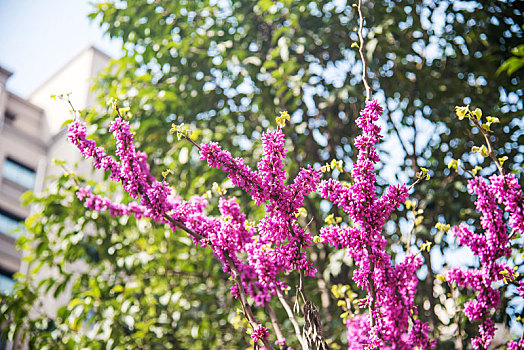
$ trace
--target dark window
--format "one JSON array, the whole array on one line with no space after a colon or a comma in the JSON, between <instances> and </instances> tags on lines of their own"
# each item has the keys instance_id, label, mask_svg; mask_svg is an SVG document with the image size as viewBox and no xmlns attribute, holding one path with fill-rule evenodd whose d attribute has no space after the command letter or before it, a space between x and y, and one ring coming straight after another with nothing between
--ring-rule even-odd
<instances>
[{"instance_id":1,"label":"dark window","mask_svg":"<svg viewBox=\"0 0 524 350\"><path fill-rule=\"evenodd\" d=\"M10 158L6 158L3 165L2 170L2 174L3 178L7 179L27 189L33 189L35 183L36 175L34 170Z\"/></svg>"},{"instance_id":2,"label":"dark window","mask_svg":"<svg viewBox=\"0 0 524 350\"><path fill-rule=\"evenodd\" d=\"M0 294L10 294L13 288L15 282L13 279L13 274L9 272L2 269L0 269Z\"/></svg>"},{"instance_id":3,"label":"dark window","mask_svg":"<svg viewBox=\"0 0 524 350\"><path fill-rule=\"evenodd\" d=\"M12 122L16 119L16 115L13 113L7 110L6 110L4 115L5 117L5 121L8 122Z\"/></svg>"},{"instance_id":4,"label":"dark window","mask_svg":"<svg viewBox=\"0 0 524 350\"><path fill-rule=\"evenodd\" d=\"M23 226L22 222L24 219L0 209L0 232L11 237L16 238L20 237L23 232Z\"/></svg>"}]
</instances>

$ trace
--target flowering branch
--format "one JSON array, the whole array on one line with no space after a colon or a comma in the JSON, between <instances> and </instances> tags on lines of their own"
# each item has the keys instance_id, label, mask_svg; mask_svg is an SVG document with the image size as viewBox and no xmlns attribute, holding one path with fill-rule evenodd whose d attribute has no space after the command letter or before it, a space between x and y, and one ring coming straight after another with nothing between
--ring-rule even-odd
<instances>
[{"instance_id":1,"label":"flowering branch","mask_svg":"<svg viewBox=\"0 0 524 350\"><path fill-rule=\"evenodd\" d=\"M513 269L505 262L498 260L502 258L507 258L512 254L509 241L514 232L522 233L524 229L524 197L521 187L513 174L505 175L500 161L495 157L489 137L490 125L499 119L488 117L486 124L481 124L482 111L477 108L471 112L468 107L456 107L456 112L459 119L468 118L479 128L486 140L488 148L478 146L474 151L480 151L483 157L490 156L498 168L500 175L493 175L489 178L489 182L479 176L474 177L468 181L468 191L477 196L475 203L477 209L481 214L480 223L484 233L476 233L471 231L468 225L464 223L450 229L460 244L469 247L475 256L479 257L480 263L479 268L466 270L459 268L450 269L447 273L447 280L449 284L455 283L460 287L468 287L478 292L476 298L468 301L464 304L464 312L470 321L479 321L479 336L473 338L472 344L474 349L486 348L490 345L495 333L495 326L490 317L491 310L496 309L501 300L500 290L495 289L495 284L502 280L505 284L513 281L515 277ZM505 215L509 215L509 226L514 231L510 233L504 219ZM456 167L459 161L455 161L451 166Z\"/></svg>"},{"instance_id":2,"label":"flowering branch","mask_svg":"<svg viewBox=\"0 0 524 350\"><path fill-rule=\"evenodd\" d=\"M195 232L187 227L181 222L177 220L174 219L166 214L164 217L167 220L175 226L183 230L187 233L194 237L195 239L199 240L203 240L205 237L202 235L196 232Z\"/></svg>"},{"instance_id":3,"label":"flowering branch","mask_svg":"<svg viewBox=\"0 0 524 350\"><path fill-rule=\"evenodd\" d=\"M268 329L257 321L248 299L252 297L256 306L264 306L277 336L276 344L285 349L286 339L270 302L275 294L286 312L303 350L312 348L329 349L322 334L320 317L316 307L306 295L305 276L314 277L316 272L305 251L313 242L311 235L298 222L297 215L303 211L304 200L314 190L347 213L352 225L338 225L342 219L322 228L315 240L346 249L356 266L352 279L367 295L360 302L360 306L369 310L367 314L352 314L345 319L350 349L376 349L390 346L401 349L413 348L428 349L435 345L428 337L429 326L418 319L415 296L418 281L416 273L422 262L420 257L407 251L403 261L395 265L386 250L387 241L382 232L389 217L407 198L409 190L423 179L429 179L428 170L421 168L416 180L409 188L402 184L388 187L382 195L378 196L375 166L380 160L375 144L381 141L380 128L376 123L383 110L376 100L371 100L363 49L363 17L358 0L360 52L363 63L363 79L366 89L366 105L356 122L362 133L355 140L358 156L350 175L354 181L349 187L336 180L320 181L321 171L309 166L300 170L295 178L289 179L284 167L286 155L285 139L282 129L290 115L283 113L277 118L278 128L262 135L263 155L255 169L251 169L242 158L235 158L216 143L198 144L189 137L188 130L180 126L173 126L179 137L186 139L199 150L201 158L210 166L221 170L239 187L249 194L257 205L265 205L265 215L257 224L249 225L235 198L221 197L219 201L220 216L213 217L203 214L208 201L196 195L186 202L174 194L171 187L165 181L158 181L151 175L145 154L135 149L129 123L123 119L120 109L114 104L117 115L110 128L116 142L116 157L110 156L92 140L86 138L86 124L76 119L70 124L68 138L86 158L93 158L93 166L108 172L112 180L120 182L125 190L135 201L126 204L113 202L108 198L93 194L89 187L78 188L77 196L90 210L107 211L113 216L132 215L169 225L172 230L182 229L191 236L195 245L210 246L223 269L236 282L231 288L232 295L238 298L251 329L251 336L256 350L260 340L266 349L272 349ZM489 346L494 333L494 325L489 313L500 303L500 292L493 287L495 281L511 282L516 278L508 265L496 260L510 255L509 239L524 230L524 195L514 174L504 175L502 160L496 158L489 137L489 125L496 117L481 125L477 110L472 112L466 108L465 113L482 132L488 147L481 151L493 159L500 174L489 177L489 182L472 172L468 185L469 191L477 196L476 204L485 234L473 233L466 224L451 229L461 244L468 245L481 262L481 268L468 270L452 269L447 273L448 281L460 287L470 287L478 292L477 298L466 302L464 312L470 320L480 322L480 336L473 340L474 349ZM282 292L290 288L278 277L299 270L296 305L299 311L301 298L303 304L304 326L302 330ZM509 217L510 235L504 216ZM524 284L517 289L524 296Z\"/></svg>"},{"instance_id":4,"label":"flowering branch","mask_svg":"<svg viewBox=\"0 0 524 350\"><path fill-rule=\"evenodd\" d=\"M335 180L322 181L318 189L323 198L330 199L333 204L343 209L354 223L354 227L330 225L321 229L320 236L321 240L337 247L347 248L349 256L353 258L358 269L353 273L353 281L369 294L360 305L369 309L367 317L368 326L364 329L363 318L355 316L348 320L348 333L360 334L350 340L350 347L359 348L364 345L370 349L382 347L388 343L414 347L419 346L424 349L428 348L427 325L417 321L409 330L409 325L416 310L414 303L414 295L417 283L415 272L421 263L420 258L408 255L402 263L396 266L391 266L391 258L385 251L387 241L381 234L387 218L407 197L409 189L405 185L390 186L379 199L376 193L376 178L373 165L379 161L378 153L374 145L380 141L380 127L375 124L383 110L376 100L366 102L366 106L356 124L364 131L355 139L355 145L359 151L356 162L351 173L354 181L351 186L345 187L339 182ZM425 178L426 174L422 173L418 178ZM352 327L360 327L359 332Z\"/></svg>"}]
</instances>

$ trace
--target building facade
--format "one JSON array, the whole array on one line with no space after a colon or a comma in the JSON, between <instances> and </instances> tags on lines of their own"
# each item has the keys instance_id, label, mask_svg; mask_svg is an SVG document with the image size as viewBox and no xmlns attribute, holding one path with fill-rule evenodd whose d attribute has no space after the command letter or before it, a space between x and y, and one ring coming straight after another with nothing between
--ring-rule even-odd
<instances>
[{"instance_id":1,"label":"building facade","mask_svg":"<svg viewBox=\"0 0 524 350\"><path fill-rule=\"evenodd\" d=\"M61 126L64 121L71 118L69 108L64 102L51 99L51 94L71 93L71 99L77 109L82 109L96 106L96 100L92 90L93 78L108 65L110 57L94 47L89 47L81 52L26 99L6 90L6 84L13 73L0 66L0 291L9 292L13 285L13 274L24 269L22 262L22 253L15 249L16 238L24 234L21 223L30 214L31 208L22 206L20 196L29 189L37 193L41 190L48 175L56 175L60 170L52 165L53 158L62 159L71 164L80 161L80 154L67 142L65 130ZM81 162L80 172L88 173L89 165ZM52 302L46 306L51 314L57 305Z\"/></svg>"},{"instance_id":2,"label":"building facade","mask_svg":"<svg viewBox=\"0 0 524 350\"><path fill-rule=\"evenodd\" d=\"M29 214L29 208L21 206L20 197L26 190L34 190L37 184L42 179L37 179L37 174L43 174L42 166L45 162L47 149L47 134L45 116L43 109L24 99L6 90L6 83L12 73L0 67L0 222L0 290L8 291L13 285L12 275L21 268L21 253L15 250L15 240L23 232L20 228L20 224Z\"/></svg>"}]
</instances>

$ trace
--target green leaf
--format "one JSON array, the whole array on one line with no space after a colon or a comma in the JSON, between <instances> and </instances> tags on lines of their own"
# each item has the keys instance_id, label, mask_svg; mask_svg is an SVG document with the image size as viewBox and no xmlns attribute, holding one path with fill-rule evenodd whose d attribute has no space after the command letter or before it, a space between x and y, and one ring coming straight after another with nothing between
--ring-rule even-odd
<instances>
[{"instance_id":1,"label":"green leaf","mask_svg":"<svg viewBox=\"0 0 524 350\"><path fill-rule=\"evenodd\" d=\"M73 122L73 119L69 119L65 120L61 125L61 129L62 128L68 125Z\"/></svg>"}]
</instances>

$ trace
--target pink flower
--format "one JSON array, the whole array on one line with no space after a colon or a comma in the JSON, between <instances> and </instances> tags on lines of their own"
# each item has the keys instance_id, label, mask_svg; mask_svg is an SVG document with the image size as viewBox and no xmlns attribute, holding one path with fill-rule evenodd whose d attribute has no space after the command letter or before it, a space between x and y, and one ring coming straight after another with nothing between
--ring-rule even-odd
<instances>
[{"instance_id":1,"label":"pink flower","mask_svg":"<svg viewBox=\"0 0 524 350\"><path fill-rule=\"evenodd\" d=\"M320 236L323 241L337 247L347 248L349 256L353 258L358 269L354 272L353 279L359 287L368 292L367 305L373 305L372 315L375 321L374 327L365 328L366 337L352 331L356 326L363 327L360 319L358 324L348 320L348 340L358 348L372 349L382 347L384 343L395 344L395 348L408 349L418 345L424 348L429 344L427 340L427 332L418 331L417 336L413 336L406 342L410 318L416 311L414 300L417 283L416 271L421 264L421 260L409 255L400 265L392 266L391 257L385 250L387 242L382 233L386 221L394 210L407 199L409 189L404 185L389 186L382 196L378 197L376 190L375 164L380 160L375 145L381 140L380 127L375 124L383 110L375 99L366 104L366 108L362 112L357 124L362 130L362 134L356 138L355 145L359 151L356 163L351 172L353 183L349 188L334 180L322 181L318 190L322 197L330 199L332 203L345 211L353 222L353 226L329 226L321 229ZM371 283L373 284L374 297L371 293ZM422 325L418 325L420 330L425 329Z\"/></svg>"},{"instance_id":2,"label":"pink flower","mask_svg":"<svg viewBox=\"0 0 524 350\"><path fill-rule=\"evenodd\" d=\"M507 346L507 350L524 350L524 339L521 339L517 341L510 341Z\"/></svg>"},{"instance_id":3,"label":"pink flower","mask_svg":"<svg viewBox=\"0 0 524 350\"><path fill-rule=\"evenodd\" d=\"M524 224L522 191L513 174L504 175L494 175L490 177L490 183L480 177L476 177L468 181L468 190L477 196L475 203L477 209L481 214L480 223L483 229L484 233L474 233L464 224L452 228L451 232L457 237L460 244L468 246L481 262L479 268L466 270L455 268L448 271L447 278L450 283L455 282L461 287L468 287L478 291L476 298L465 302L464 314L472 321L486 320L479 326L479 335L472 340L473 349L487 348L491 342L495 331L493 323L489 317L490 311L497 308L500 302L500 292L494 288L496 282L501 281L505 275L512 275L513 271L507 264L498 260L511 254L511 250L509 246L509 233L504 219L505 211L509 214L509 224L517 232L521 232ZM519 295L522 289L518 287ZM504 208L499 207L504 204Z\"/></svg>"},{"instance_id":4,"label":"pink flower","mask_svg":"<svg viewBox=\"0 0 524 350\"><path fill-rule=\"evenodd\" d=\"M260 340L262 339L266 339L268 336L268 329L263 326L260 323L255 326L255 328L252 334L251 333L251 337L254 343L256 343Z\"/></svg>"}]
</instances>

